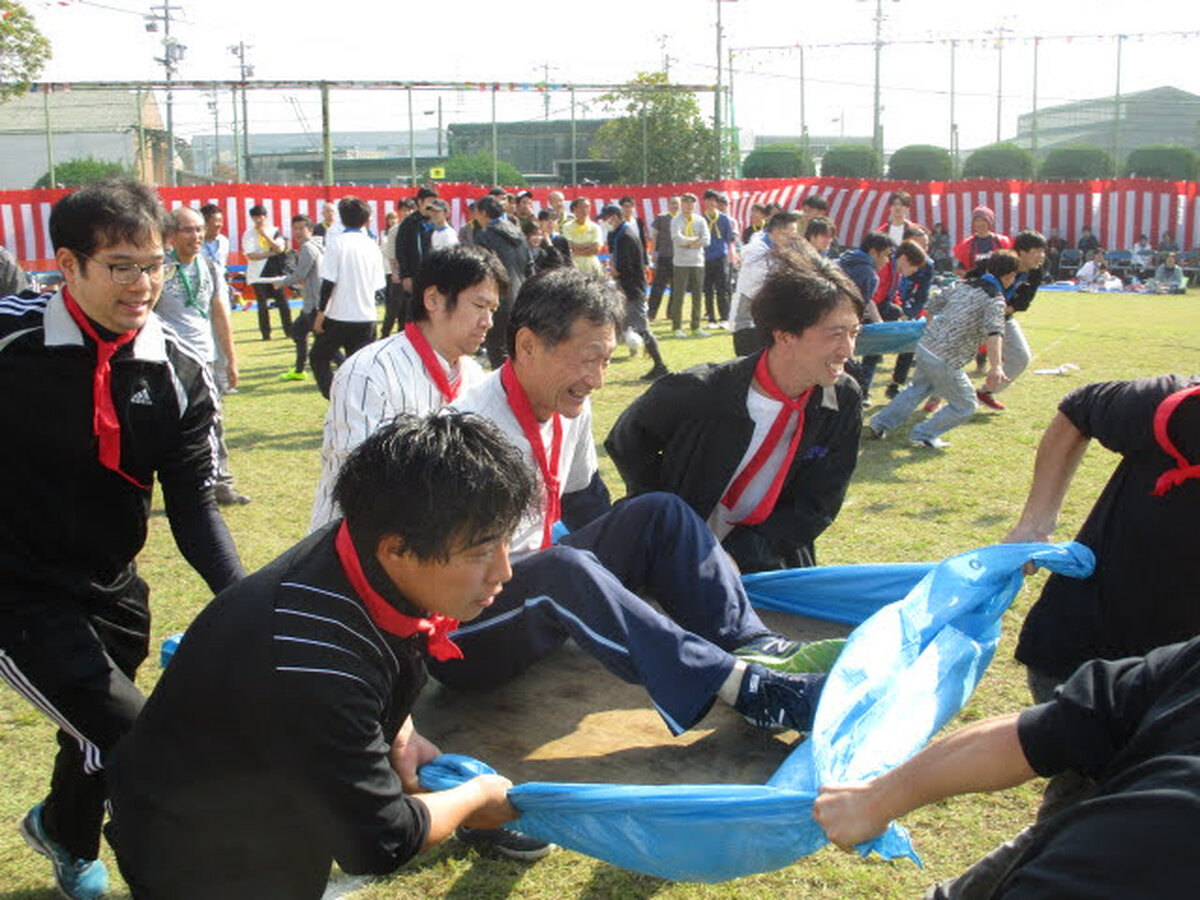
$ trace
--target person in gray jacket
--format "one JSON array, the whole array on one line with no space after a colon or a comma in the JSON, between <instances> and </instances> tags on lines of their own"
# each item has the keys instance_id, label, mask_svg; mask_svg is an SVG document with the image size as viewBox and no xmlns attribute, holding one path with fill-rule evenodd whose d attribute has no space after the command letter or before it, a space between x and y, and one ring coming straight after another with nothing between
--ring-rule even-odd
<instances>
[{"instance_id":1,"label":"person in gray jacket","mask_svg":"<svg viewBox=\"0 0 1200 900\"><path fill-rule=\"evenodd\" d=\"M519 228L506 219L503 203L494 196L488 195L475 202L474 214L477 227L473 243L496 254L506 269L509 289L500 297L500 305L493 317L493 324L485 340L485 347L492 369L499 369L506 357L508 321L513 302L526 278L531 274L531 259L528 246Z\"/></svg>"}]
</instances>

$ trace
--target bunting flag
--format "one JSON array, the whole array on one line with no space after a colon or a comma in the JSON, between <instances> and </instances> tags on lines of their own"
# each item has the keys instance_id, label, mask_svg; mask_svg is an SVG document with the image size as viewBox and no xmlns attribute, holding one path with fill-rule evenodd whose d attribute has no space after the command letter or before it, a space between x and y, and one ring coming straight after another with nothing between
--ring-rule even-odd
<instances>
[{"instance_id":1,"label":"bunting flag","mask_svg":"<svg viewBox=\"0 0 1200 900\"><path fill-rule=\"evenodd\" d=\"M942 223L955 242L969 231L971 210L981 203L996 210L996 231L1010 235L1028 227L1048 235L1053 228L1072 246L1084 225L1090 225L1104 247L1127 248L1144 231L1155 243L1164 232L1171 231L1182 248L1200 245L1200 183L1128 178L1096 181L1056 183L984 180L921 183L825 178L797 179L737 179L680 184L652 185L576 186L563 188L569 199L584 197L597 209L628 194L638 199L639 213L648 222L666 209L668 198L688 190L700 196L709 187L724 191L730 197L731 213L741 224L748 221L751 204L770 202L798 210L806 196L817 193L827 199L840 243L856 246L864 233L886 217L887 197L893 189L903 188L913 196L912 219L927 226ZM244 265L238 240L248 221L247 209L259 202L269 209L274 224L288 234L291 215L303 211L315 217L325 201L352 193L375 205L376 220L370 224L377 233L384 226L383 213L392 207L400 191L392 187L354 186L294 186L239 184L160 188L159 193L168 208L216 203L223 209L231 245L230 265ZM31 272L54 269L48 230L49 210L66 190L0 191L0 240ZM438 183L439 194L451 204L454 227L464 224L466 204L484 193L478 185ZM533 187L536 208L547 206L547 193L557 188ZM481 83L481 91L494 86Z\"/></svg>"}]
</instances>

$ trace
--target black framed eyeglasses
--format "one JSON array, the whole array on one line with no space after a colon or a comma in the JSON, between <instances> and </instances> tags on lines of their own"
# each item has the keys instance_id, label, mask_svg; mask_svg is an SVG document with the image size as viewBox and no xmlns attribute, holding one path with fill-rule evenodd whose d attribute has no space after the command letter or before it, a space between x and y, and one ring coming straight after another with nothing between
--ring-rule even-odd
<instances>
[{"instance_id":1,"label":"black framed eyeglasses","mask_svg":"<svg viewBox=\"0 0 1200 900\"><path fill-rule=\"evenodd\" d=\"M118 285L125 286L133 284L144 274L153 282L159 282L169 280L175 275L178 266L176 262L164 260L144 266L134 263L123 263L111 264L100 261L86 254L76 251L72 251L78 256L108 268L112 281Z\"/></svg>"}]
</instances>

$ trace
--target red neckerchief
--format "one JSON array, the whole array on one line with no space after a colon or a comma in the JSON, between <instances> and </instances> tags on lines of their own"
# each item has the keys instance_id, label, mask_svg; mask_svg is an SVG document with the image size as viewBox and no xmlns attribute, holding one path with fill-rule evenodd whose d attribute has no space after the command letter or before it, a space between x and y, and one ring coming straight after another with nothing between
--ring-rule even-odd
<instances>
[{"instance_id":1,"label":"red neckerchief","mask_svg":"<svg viewBox=\"0 0 1200 900\"><path fill-rule=\"evenodd\" d=\"M112 395L111 358L119 348L133 340L138 332L134 330L119 334L112 342L101 338L95 328L70 294L68 289L64 287L62 293L66 309L81 331L93 340L96 346L96 364L93 377L93 399L94 405L93 430L98 440L98 457L101 464L143 490L150 490L149 486L141 483L120 468L121 443L120 424Z\"/></svg>"},{"instance_id":2,"label":"red neckerchief","mask_svg":"<svg viewBox=\"0 0 1200 900\"><path fill-rule=\"evenodd\" d=\"M344 573L355 591L363 602L373 622L383 630L402 638L406 638L418 633L425 634L427 641L427 651L433 658L440 661L464 658L461 649L449 639L448 635L459 626L458 620L439 614L418 618L405 615L390 604L370 585L363 570L345 521L339 527L335 542L335 548Z\"/></svg>"},{"instance_id":3,"label":"red neckerchief","mask_svg":"<svg viewBox=\"0 0 1200 900\"><path fill-rule=\"evenodd\" d=\"M747 464L737 476L721 500L721 504L728 509L732 509L754 477L765 464L781 440L787 424L793 412L797 415L796 430L790 441L785 457L767 492L754 510L736 525L755 525L765 520L772 512L802 436L805 420L805 406L812 392L812 387L794 400L787 397L770 375L767 363L769 351L763 350L755 370L755 379L770 397L783 405L763 442Z\"/></svg>"},{"instance_id":4,"label":"red neckerchief","mask_svg":"<svg viewBox=\"0 0 1200 900\"><path fill-rule=\"evenodd\" d=\"M457 397L461 383L461 379L451 384L443 369L439 358L424 334L415 322L410 321L405 326L404 333L418 354L424 366L427 375L440 392L444 403L450 403Z\"/></svg>"},{"instance_id":5,"label":"red neckerchief","mask_svg":"<svg viewBox=\"0 0 1200 900\"><path fill-rule=\"evenodd\" d=\"M1178 406L1185 400L1200 393L1200 384L1176 392L1164 399L1155 412L1153 424L1155 438L1164 451L1176 460L1177 467L1168 470L1159 477L1152 492L1153 496L1162 496L1173 488L1192 478L1200 478L1200 463L1190 464L1170 439L1168 433L1168 423Z\"/></svg>"},{"instance_id":6,"label":"red neckerchief","mask_svg":"<svg viewBox=\"0 0 1200 900\"><path fill-rule=\"evenodd\" d=\"M507 396L507 401L531 447L534 459L542 475L546 493L544 513L542 549L552 545L552 526L561 516L561 499L559 493L558 471L563 439L562 418L557 412L552 415L553 430L551 451L547 454L542 438L539 424L526 393L516 376L510 359L500 369L500 380Z\"/></svg>"}]
</instances>

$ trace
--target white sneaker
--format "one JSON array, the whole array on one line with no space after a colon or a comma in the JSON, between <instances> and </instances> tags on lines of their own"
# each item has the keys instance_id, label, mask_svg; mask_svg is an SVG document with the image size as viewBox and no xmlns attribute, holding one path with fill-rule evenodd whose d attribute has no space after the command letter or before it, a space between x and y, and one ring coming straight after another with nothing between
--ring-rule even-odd
<instances>
[{"instance_id":1,"label":"white sneaker","mask_svg":"<svg viewBox=\"0 0 1200 900\"><path fill-rule=\"evenodd\" d=\"M937 449L940 450L949 447L950 443L938 437L933 437L929 438L920 438L911 440L911 446L919 448Z\"/></svg>"},{"instance_id":2,"label":"white sneaker","mask_svg":"<svg viewBox=\"0 0 1200 900\"><path fill-rule=\"evenodd\" d=\"M681 329L677 330L673 333L673 337L679 339L685 339L689 337L688 333Z\"/></svg>"},{"instance_id":3,"label":"white sneaker","mask_svg":"<svg viewBox=\"0 0 1200 900\"><path fill-rule=\"evenodd\" d=\"M627 329L624 338L626 344L630 351L631 357L637 357L643 354L644 348L644 341L638 334L631 329Z\"/></svg>"},{"instance_id":4,"label":"white sneaker","mask_svg":"<svg viewBox=\"0 0 1200 900\"><path fill-rule=\"evenodd\" d=\"M693 333L695 337L706 338L711 336L710 332L703 329L696 329Z\"/></svg>"}]
</instances>

